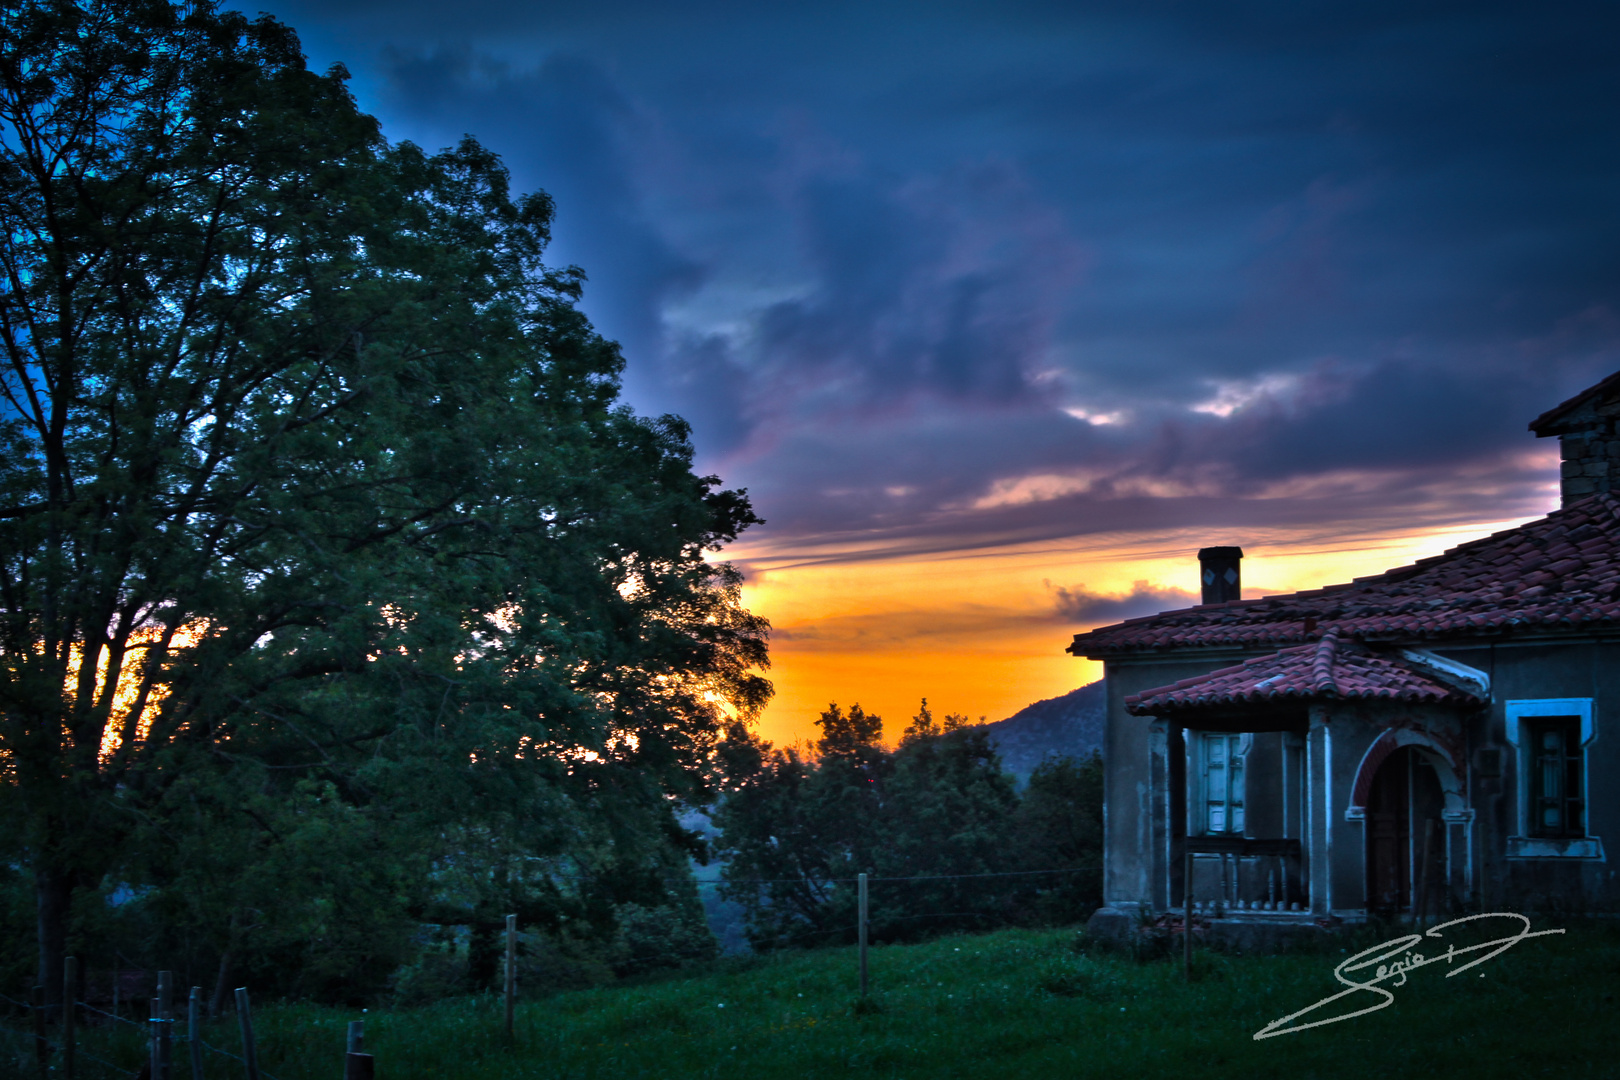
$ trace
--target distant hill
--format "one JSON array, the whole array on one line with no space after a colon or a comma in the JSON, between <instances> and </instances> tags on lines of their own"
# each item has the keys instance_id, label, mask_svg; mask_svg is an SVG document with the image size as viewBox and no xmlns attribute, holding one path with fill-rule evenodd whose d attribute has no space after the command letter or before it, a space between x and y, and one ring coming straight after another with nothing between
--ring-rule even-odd
<instances>
[{"instance_id":1,"label":"distant hill","mask_svg":"<svg viewBox=\"0 0 1620 1080\"><path fill-rule=\"evenodd\" d=\"M1031 704L1007 719L985 725L1003 760L1003 769L1025 779L1047 754L1082 758L1102 749L1106 706L1105 684L1101 679L1064 695Z\"/></svg>"}]
</instances>

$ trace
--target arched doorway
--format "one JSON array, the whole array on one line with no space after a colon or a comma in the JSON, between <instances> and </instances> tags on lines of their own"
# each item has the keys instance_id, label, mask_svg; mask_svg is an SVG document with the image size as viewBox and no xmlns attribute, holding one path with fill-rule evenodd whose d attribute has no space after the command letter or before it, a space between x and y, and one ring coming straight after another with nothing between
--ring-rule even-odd
<instances>
[{"instance_id":1,"label":"arched doorway","mask_svg":"<svg viewBox=\"0 0 1620 1080\"><path fill-rule=\"evenodd\" d=\"M1445 801L1439 777L1425 755L1412 746L1403 746L1390 753L1379 766L1369 790L1366 805L1367 904L1370 911L1387 916L1413 910L1426 823L1440 820Z\"/></svg>"}]
</instances>

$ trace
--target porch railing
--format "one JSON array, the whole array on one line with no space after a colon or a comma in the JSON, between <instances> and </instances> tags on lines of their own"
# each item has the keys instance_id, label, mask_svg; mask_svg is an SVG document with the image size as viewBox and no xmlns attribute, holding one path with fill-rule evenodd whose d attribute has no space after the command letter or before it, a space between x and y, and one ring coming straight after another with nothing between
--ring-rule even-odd
<instances>
[{"instance_id":1,"label":"porch railing","mask_svg":"<svg viewBox=\"0 0 1620 1080\"><path fill-rule=\"evenodd\" d=\"M1200 905L1213 903L1228 909L1285 911L1309 909L1308 886L1304 871L1301 841L1296 838L1247 837L1231 835L1205 835L1184 838L1185 850L1193 854L1192 899Z\"/></svg>"}]
</instances>

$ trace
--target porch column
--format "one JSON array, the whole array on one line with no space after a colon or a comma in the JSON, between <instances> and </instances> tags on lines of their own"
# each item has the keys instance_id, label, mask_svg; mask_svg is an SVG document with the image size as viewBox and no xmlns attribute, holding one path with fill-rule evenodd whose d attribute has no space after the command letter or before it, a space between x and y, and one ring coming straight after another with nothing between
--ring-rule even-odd
<instances>
[{"instance_id":1,"label":"porch column","mask_svg":"<svg viewBox=\"0 0 1620 1080\"><path fill-rule=\"evenodd\" d=\"M1282 866L1285 879L1286 900L1291 903L1306 900L1309 894L1308 857L1305 852L1306 830L1307 786L1304 764L1306 757L1306 736L1292 732L1283 732L1280 740L1282 791L1282 837L1300 841L1300 859L1291 869L1285 859Z\"/></svg>"},{"instance_id":2,"label":"porch column","mask_svg":"<svg viewBox=\"0 0 1620 1080\"><path fill-rule=\"evenodd\" d=\"M1172 775L1169 759L1169 725L1164 719L1153 719L1149 725L1150 795L1151 821L1149 831L1150 854L1148 870L1151 894L1149 900L1155 911L1167 911L1171 903L1170 887L1172 831L1170 824L1172 800L1170 785Z\"/></svg>"},{"instance_id":3,"label":"porch column","mask_svg":"<svg viewBox=\"0 0 1620 1080\"><path fill-rule=\"evenodd\" d=\"M1310 909L1315 914L1325 916L1332 912L1332 850L1331 835L1333 798L1332 788L1331 736L1326 706L1312 705L1309 712L1309 728L1306 740L1304 850Z\"/></svg>"},{"instance_id":4,"label":"porch column","mask_svg":"<svg viewBox=\"0 0 1620 1080\"><path fill-rule=\"evenodd\" d=\"M1472 827L1476 813L1472 808L1443 810L1442 815L1445 831L1446 886L1449 897L1460 906L1465 905L1473 898L1473 858Z\"/></svg>"}]
</instances>

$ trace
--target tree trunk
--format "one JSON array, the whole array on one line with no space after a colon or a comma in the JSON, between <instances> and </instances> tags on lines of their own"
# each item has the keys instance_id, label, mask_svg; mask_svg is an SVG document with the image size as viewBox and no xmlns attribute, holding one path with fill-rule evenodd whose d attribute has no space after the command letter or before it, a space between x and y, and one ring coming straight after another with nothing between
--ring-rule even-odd
<instances>
[{"instance_id":1,"label":"tree trunk","mask_svg":"<svg viewBox=\"0 0 1620 1080\"><path fill-rule=\"evenodd\" d=\"M40 867L36 869L37 930L39 955L39 970L36 984L44 987L49 1017L54 1017L61 1001L63 986L63 960L65 955L69 915L75 883L72 873L56 868Z\"/></svg>"},{"instance_id":2,"label":"tree trunk","mask_svg":"<svg viewBox=\"0 0 1620 1080\"><path fill-rule=\"evenodd\" d=\"M478 920L473 922L468 945L468 982L473 992L478 993L495 988L501 958L503 954L499 936L504 927L504 923Z\"/></svg>"}]
</instances>

